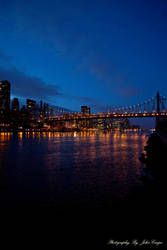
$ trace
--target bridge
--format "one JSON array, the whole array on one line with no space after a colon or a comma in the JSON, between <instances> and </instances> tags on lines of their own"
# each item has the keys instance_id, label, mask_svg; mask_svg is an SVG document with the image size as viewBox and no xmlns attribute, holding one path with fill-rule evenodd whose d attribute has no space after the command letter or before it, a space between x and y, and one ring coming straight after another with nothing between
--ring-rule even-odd
<instances>
[{"instance_id":1,"label":"bridge","mask_svg":"<svg viewBox=\"0 0 167 250\"><path fill-rule=\"evenodd\" d=\"M157 121L161 117L166 117L167 115L167 108L166 110L167 104L167 98L164 96L160 96L159 92L158 91L156 96L151 98L144 102L139 104L126 107L118 107L112 110L107 111L100 113L87 114L83 114L78 112L61 112L60 110L55 113L55 115L49 116L46 120L52 122L55 121L64 121L83 120L96 119L117 118L139 118L152 117L156 117Z\"/></svg>"}]
</instances>

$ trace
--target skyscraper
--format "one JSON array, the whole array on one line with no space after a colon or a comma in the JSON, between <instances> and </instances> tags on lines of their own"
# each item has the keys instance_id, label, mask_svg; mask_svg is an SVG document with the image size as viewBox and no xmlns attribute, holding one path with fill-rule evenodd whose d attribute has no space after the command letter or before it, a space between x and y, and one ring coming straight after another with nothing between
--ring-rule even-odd
<instances>
[{"instance_id":1,"label":"skyscraper","mask_svg":"<svg viewBox=\"0 0 167 250\"><path fill-rule=\"evenodd\" d=\"M27 109L30 111L34 111L35 110L36 102L36 101L29 99L26 100L27 104Z\"/></svg>"},{"instance_id":2,"label":"skyscraper","mask_svg":"<svg viewBox=\"0 0 167 250\"><path fill-rule=\"evenodd\" d=\"M0 81L0 114L1 118L4 118L8 116L10 109L10 83L6 80L2 81Z\"/></svg>"},{"instance_id":3,"label":"skyscraper","mask_svg":"<svg viewBox=\"0 0 167 250\"><path fill-rule=\"evenodd\" d=\"M81 106L81 113L85 115L89 115L90 113L90 107L85 106Z\"/></svg>"},{"instance_id":4,"label":"skyscraper","mask_svg":"<svg viewBox=\"0 0 167 250\"><path fill-rule=\"evenodd\" d=\"M36 101L29 99L28 100L27 98L26 103L27 110L29 114L29 118L31 121L35 121L34 120L36 116Z\"/></svg>"},{"instance_id":5,"label":"skyscraper","mask_svg":"<svg viewBox=\"0 0 167 250\"><path fill-rule=\"evenodd\" d=\"M12 102L12 111L16 111L14 112L19 111L19 103L18 98L14 98Z\"/></svg>"}]
</instances>

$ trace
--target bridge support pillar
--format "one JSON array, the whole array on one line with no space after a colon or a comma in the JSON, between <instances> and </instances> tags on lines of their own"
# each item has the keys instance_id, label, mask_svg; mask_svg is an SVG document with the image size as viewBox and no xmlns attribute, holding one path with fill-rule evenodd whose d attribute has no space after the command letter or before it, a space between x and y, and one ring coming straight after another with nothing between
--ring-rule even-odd
<instances>
[{"instance_id":1,"label":"bridge support pillar","mask_svg":"<svg viewBox=\"0 0 167 250\"><path fill-rule=\"evenodd\" d=\"M159 91L158 91L156 96L157 104L157 112L159 115L160 111L160 98ZM160 121L160 117L158 115L156 118L156 130L157 128L157 127Z\"/></svg>"}]
</instances>

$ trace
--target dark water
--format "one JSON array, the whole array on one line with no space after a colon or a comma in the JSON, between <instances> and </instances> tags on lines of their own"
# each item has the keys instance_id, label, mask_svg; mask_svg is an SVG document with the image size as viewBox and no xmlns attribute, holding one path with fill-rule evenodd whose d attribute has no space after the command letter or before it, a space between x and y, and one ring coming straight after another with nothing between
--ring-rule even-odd
<instances>
[{"instance_id":1,"label":"dark water","mask_svg":"<svg viewBox=\"0 0 167 250\"><path fill-rule=\"evenodd\" d=\"M10 133L0 133L0 172L1 176L0 199L3 204L27 204L53 205L59 207L64 206L93 204L112 203L126 199L134 187L142 185L141 178L143 166L139 160L139 157L147 140L149 132L109 132L111 133L97 132L63 133L47 133L39 133L27 134L19 133L16 137Z\"/></svg>"},{"instance_id":2,"label":"dark water","mask_svg":"<svg viewBox=\"0 0 167 250\"><path fill-rule=\"evenodd\" d=\"M166 209L163 196L164 192L158 191L156 186L145 186L141 180L143 167L138 159L148 138L149 132L121 132L102 133L93 132L83 133L61 133L21 134L16 135L0 133L0 192L1 240L6 238L5 245L9 242L23 250L28 244L30 249L35 247L44 249L84 249L97 249L142 249L142 245L138 248L131 245L131 248L124 246L107 245L108 240L123 241L136 239L141 242L145 239L155 239L164 241L162 223L166 226L165 221ZM153 248L152 244L143 249ZM153 249L160 249L154 245Z\"/></svg>"}]
</instances>

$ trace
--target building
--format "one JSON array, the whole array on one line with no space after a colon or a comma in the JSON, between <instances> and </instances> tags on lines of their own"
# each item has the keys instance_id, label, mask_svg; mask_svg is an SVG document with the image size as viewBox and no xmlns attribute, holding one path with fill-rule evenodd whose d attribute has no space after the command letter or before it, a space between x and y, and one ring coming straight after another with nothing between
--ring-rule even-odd
<instances>
[{"instance_id":1,"label":"building","mask_svg":"<svg viewBox=\"0 0 167 250\"><path fill-rule=\"evenodd\" d=\"M120 118L118 119L113 119L112 124L112 128L115 129L121 129L119 130L124 129L129 129L130 127L130 123L128 119L126 118Z\"/></svg>"},{"instance_id":2,"label":"building","mask_svg":"<svg viewBox=\"0 0 167 250\"><path fill-rule=\"evenodd\" d=\"M19 114L20 112L20 123L21 127L26 128L28 128L30 123L29 119L30 119L28 110L27 109L24 104L22 107L22 109L21 107Z\"/></svg>"},{"instance_id":3,"label":"building","mask_svg":"<svg viewBox=\"0 0 167 250\"><path fill-rule=\"evenodd\" d=\"M41 99L40 104L40 110L43 111L43 103Z\"/></svg>"},{"instance_id":4,"label":"building","mask_svg":"<svg viewBox=\"0 0 167 250\"><path fill-rule=\"evenodd\" d=\"M49 105L46 103L45 102L43 107L45 108L43 108L44 112L44 116L47 117L48 115L49 109Z\"/></svg>"},{"instance_id":5,"label":"building","mask_svg":"<svg viewBox=\"0 0 167 250\"><path fill-rule=\"evenodd\" d=\"M90 107L86 106L81 106L81 113L85 115L89 115L90 113Z\"/></svg>"},{"instance_id":6,"label":"building","mask_svg":"<svg viewBox=\"0 0 167 250\"><path fill-rule=\"evenodd\" d=\"M12 111L17 112L19 111L19 103L18 98L14 98L12 102Z\"/></svg>"},{"instance_id":7,"label":"building","mask_svg":"<svg viewBox=\"0 0 167 250\"><path fill-rule=\"evenodd\" d=\"M10 90L11 86L9 82L6 80L4 81L0 81L0 116L2 119L7 117L9 113L10 109Z\"/></svg>"},{"instance_id":8,"label":"building","mask_svg":"<svg viewBox=\"0 0 167 250\"><path fill-rule=\"evenodd\" d=\"M27 98L26 103L27 110L32 111L34 111L36 106L36 101L29 99L28 100Z\"/></svg>"},{"instance_id":9,"label":"building","mask_svg":"<svg viewBox=\"0 0 167 250\"><path fill-rule=\"evenodd\" d=\"M44 113L44 117L53 117L54 108L49 105L48 103L44 103L43 108Z\"/></svg>"},{"instance_id":10,"label":"building","mask_svg":"<svg viewBox=\"0 0 167 250\"><path fill-rule=\"evenodd\" d=\"M28 112L29 116L29 120L33 122L34 122L37 117L35 116L37 116L36 113L36 101L29 99L27 99L26 102L26 108Z\"/></svg>"}]
</instances>

